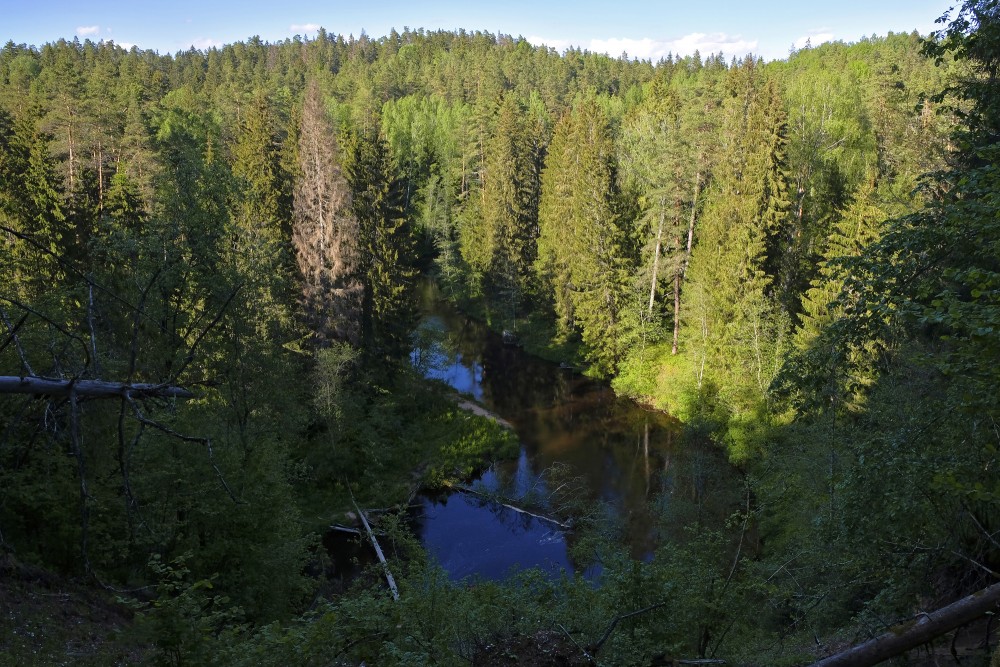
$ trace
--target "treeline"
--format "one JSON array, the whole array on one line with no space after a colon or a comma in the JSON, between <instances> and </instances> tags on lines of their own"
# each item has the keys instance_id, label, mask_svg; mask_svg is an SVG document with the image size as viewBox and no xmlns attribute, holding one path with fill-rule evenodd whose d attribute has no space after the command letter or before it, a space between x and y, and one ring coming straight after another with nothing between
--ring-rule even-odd
<instances>
[{"instance_id":1,"label":"treeline","mask_svg":"<svg viewBox=\"0 0 1000 667\"><path fill-rule=\"evenodd\" d=\"M649 63L572 50L562 55L501 34L409 31L375 39L329 36L267 44L259 40L169 56L102 43L61 41L38 48L8 43L0 53L0 374L182 385L199 393L185 404L126 396L108 403L38 397L0 403L0 547L27 561L131 584L147 582L149 555L162 594L151 622L171 659L292 662L366 659L401 665L470 659L497 637L532 636L560 617L574 633L599 637L610 618L645 609L602 649L620 664L640 663L661 652L793 664L822 637L862 627L875 636L887 623L981 587L996 570L997 266L994 164L1000 114L995 107L997 5L985 0L966 3L949 29L927 43L911 33L803 49L776 63L694 56ZM545 583L456 590L432 568L412 561L399 607L372 593L341 599L311 622L247 635L247 627L299 611L307 593L308 487L373 494L370 474L407 465L401 453L457 440L472 450L496 437L419 398L406 371L414 281L430 272L454 299L531 347L612 379L615 389L682 417L692 437L714 438L740 464L745 483L726 528L692 518L689 539L665 544L649 564L634 563L598 538L580 540L605 567L603 586ZM218 597L198 583L213 577Z\"/></svg>"},{"instance_id":2,"label":"treeline","mask_svg":"<svg viewBox=\"0 0 1000 667\"><path fill-rule=\"evenodd\" d=\"M770 66L752 58L726 63L721 56L667 59L654 65L571 50L564 56L503 35L410 31L376 40L333 38L322 32L313 40L266 44L256 39L203 53L193 50L170 57L98 43L61 42L36 49L7 44L0 59L10 120L39 126L18 140L49 158L69 224L80 239L119 191L135 192L144 206L162 198L151 182L168 109L202 116L203 132L240 177L236 148L269 145L273 182L255 184L277 209L262 212L290 225L296 142L306 80L316 81L319 106L344 145L382 153L381 175L393 216L419 229L424 252L434 255L440 280L460 299L476 299L499 328L514 329L526 318L552 327L556 338L581 343L582 356L595 374L620 377L618 389L681 413L687 410L679 385L721 388L734 413L743 414L770 383L800 315L814 319L822 296L806 296L825 259L840 252L841 227L864 241L877 234L871 225L919 206L916 178L941 164L950 125L928 98L943 87L945 71L920 55L920 37L906 34L806 49ZM394 241L380 247L381 254L397 252Z\"/></svg>"}]
</instances>

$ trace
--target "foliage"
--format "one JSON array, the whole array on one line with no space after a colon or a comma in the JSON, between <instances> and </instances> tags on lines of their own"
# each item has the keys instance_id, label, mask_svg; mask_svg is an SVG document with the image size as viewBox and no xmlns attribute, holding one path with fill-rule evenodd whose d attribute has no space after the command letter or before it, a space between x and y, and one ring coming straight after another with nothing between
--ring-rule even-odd
<instances>
[{"instance_id":1,"label":"foliage","mask_svg":"<svg viewBox=\"0 0 1000 667\"><path fill-rule=\"evenodd\" d=\"M182 385L196 394L188 401L38 396L0 401L0 550L62 572L128 586L157 585L156 599L139 603L138 634L162 664L459 664L500 646L589 647L608 664L646 664L663 652L782 664L812 656L816 637L880 626L979 587L998 566L996 457L1000 229L997 225L997 2L969 0L928 43L906 33L800 49L778 62L671 56L655 64L570 49L563 54L506 35L405 29L377 39L319 34L268 45L259 39L167 56L90 40L0 48L0 374ZM689 437L712 439L742 465L740 480L702 461L700 480L726 487L723 513L707 517L701 488L664 487L661 547L644 563L625 555L593 509L578 536L578 562L601 564L599 586L576 575L554 582L529 571L504 582L453 583L398 532L401 603L366 587L306 609L313 536L350 499L379 505L407 498L415 487L467 476L492 457L509 455L514 438L496 424L457 410L451 397L426 385L407 364L417 270L434 273L448 294L498 329L516 331L525 344L612 379L616 389L683 418ZM622 625L596 645L617 616Z\"/></svg>"}]
</instances>

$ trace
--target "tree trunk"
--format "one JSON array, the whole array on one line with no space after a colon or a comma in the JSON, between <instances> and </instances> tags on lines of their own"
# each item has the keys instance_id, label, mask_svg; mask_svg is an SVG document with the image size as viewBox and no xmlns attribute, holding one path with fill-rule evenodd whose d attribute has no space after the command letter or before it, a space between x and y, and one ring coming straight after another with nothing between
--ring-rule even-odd
<instances>
[{"instance_id":1,"label":"tree trunk","mask_svg":"<svg viewBox=\"0 0 1000 667\"><path fill-rule=\"evenodd\" d=\"M152 398L194 398L194 393L180 387L146 383L125 383L94 380L76 380L52 379L30 376L25 377L13 376L0 376L0 394L14 393L50 396L69 396L71 392L81 398L119 398L126 395L139 399Z\"/></svg>"},{"instance_id":2,"label":"tree trunk","mask_svg":"<svg viewBox=\"0 0 1000 667\"><path fill-rule=\"evenodd\" d=\"M876 664L926 643L935 638L987 614L1000 604L1000 582L932 612L920 614L916 619L894 627L888 632L869 641L814 663L812 667L863 667Z\"/></svg>"},{"instance_id":3,"label":"tree trunk","mask_svg":"<svg viewBox=\"0 0 1000 667\"><path fill-rule=\"evenodd\" d=\"M357 511L363 526L369 537L378 558L382 565L386 579L394 600L399 601L399 592L394 578L389 569L387 561L381 548L372 530L365 514L355 502L354 506Z\"/></svg>"},{"instance_id":4,"label":"tree trunk","mask_svg":"<svg viewBox=\"0 0 1000 667\"><path fill-rule=\"evenodd\" d=\"M693 232L696 219L697 203L700 185L700 172L696 172L695 183L692 201L692 211L690 219L684 258L680 271L675 275L674 296L674 320L672 350L673 355L678 354L680 303L680 288L688 266L693 246Z\"/></svg>"},{"instance_id":5,"label":"tree trunk","mask_svg":"<svg viewBox=\"0 0 1000 667\"><path fill-rule=\"evenodd\" d=\"M693 241L693 232L696 220L697 203L699 194L700 182L700 171L695 176L695 184L692 202L692 210L688 232L685 256L681 272L682 279L686 273L692 251Z\"/></svg>"},{"instance_id":6,"label":"tree trunk","mask_svg":"<svg viewBox=\"0 0 1000 667\"><path fill-rule=\"evenodd\" d=\"M662 244L662 237L665 218L664 202L662 197L660 202L661 208L661 214L657 231L652 270L651 285L648 309L648 318L652 318L658 274L659 262Z\"/></svg>"},{"instance_id":7,"label":"tree trunk","mask_svg":"<svg viewBox=\"0 0 1000 667\"><path fill-rule=\"evenodd\" d=\"M679 330L680 326L679 320L680 308L680 299L681 273L677 272L674 278L674 301L672 354L676 355L678 352Z\"/></svg>"}]
</instances>

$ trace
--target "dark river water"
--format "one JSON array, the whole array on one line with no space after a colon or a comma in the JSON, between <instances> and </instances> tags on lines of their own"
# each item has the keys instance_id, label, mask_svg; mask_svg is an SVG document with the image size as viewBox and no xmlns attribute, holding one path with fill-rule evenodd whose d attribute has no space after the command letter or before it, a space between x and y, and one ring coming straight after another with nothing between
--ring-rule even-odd
<instances>
[{"instance_id":1,"label":"dark river water","mask_svg":"<svg viewBox=\"0 0 1000 667\"><path fill-rule=\"evenodd\" d=\"M472 483L474 488L500 490L504 496L554 512L568 502L608 517L635 558L647 558L664 531L656 531L653 513L674 511L678 523L689 520L702 509L729 471L713 447L681 446L679 423L664 414L647 410L630 401L616 397L608 386L524 352L441 300L432 282L422 288L423 317L414 337L413 363L429 378L441 380L511 423L521 444L518 459L497 464ZM574 536L553 523L526 515L470 494L456 493L445 496L419 498L422 506L414 518L414 529L428 551L456 579L472 576L495 579L508 575L513 569L537 567L553 573L580 569L571 561L567 543Z\"/></svg>"}]
</instances>

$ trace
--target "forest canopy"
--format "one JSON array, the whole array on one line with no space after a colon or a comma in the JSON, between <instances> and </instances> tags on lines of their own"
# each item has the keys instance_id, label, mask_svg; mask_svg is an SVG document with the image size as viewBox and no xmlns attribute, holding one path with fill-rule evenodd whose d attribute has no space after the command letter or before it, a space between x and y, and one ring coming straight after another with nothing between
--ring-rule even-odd
<instances>
[{"instance_id":1,"label":"forest canopy","mask_svg":"<svg viewBox=\"0 0 1000 667\"><path fill-rule=\"evenodd\" d=\"M730 664L806 664L996 583L1000 564L1000 393L1000 235L998 205L1000 3L969 0L933 35L897 34L803 48L776 62L698 54L649 62L568 49L564 54L499 33L408 30L376 39L330 35L267 44L259 39L168 55L86 39L32 46L7 42L0 54L0 573L22 583L37 569L81 583L130 609L128 641L108 639L87 656L165 664L482 664L501 647L525 659L529 645L589 664L655 664L665 656L725 660ZM377 584L336 592L324 586L320 512L405 503L414 470L437 482L509 452L511 438L492 422L469 420L410 366L416 285L432 279L457 306L537 353L608 381L617 392L682 419L685 439L714 442L739 472L725 520L715 524L651 498L670 537L645 561L632 559L598 522L580 521L581 553L603 569L598 586L570 572L559 582L529 572L508 581L463 587L426 560L406 528L390 526L401 593L398 604ZM33 648L5 628L0 648L22 658ZM16 599L17 585L0 583L0 602Z\"/></svg>"}]
</instances>

